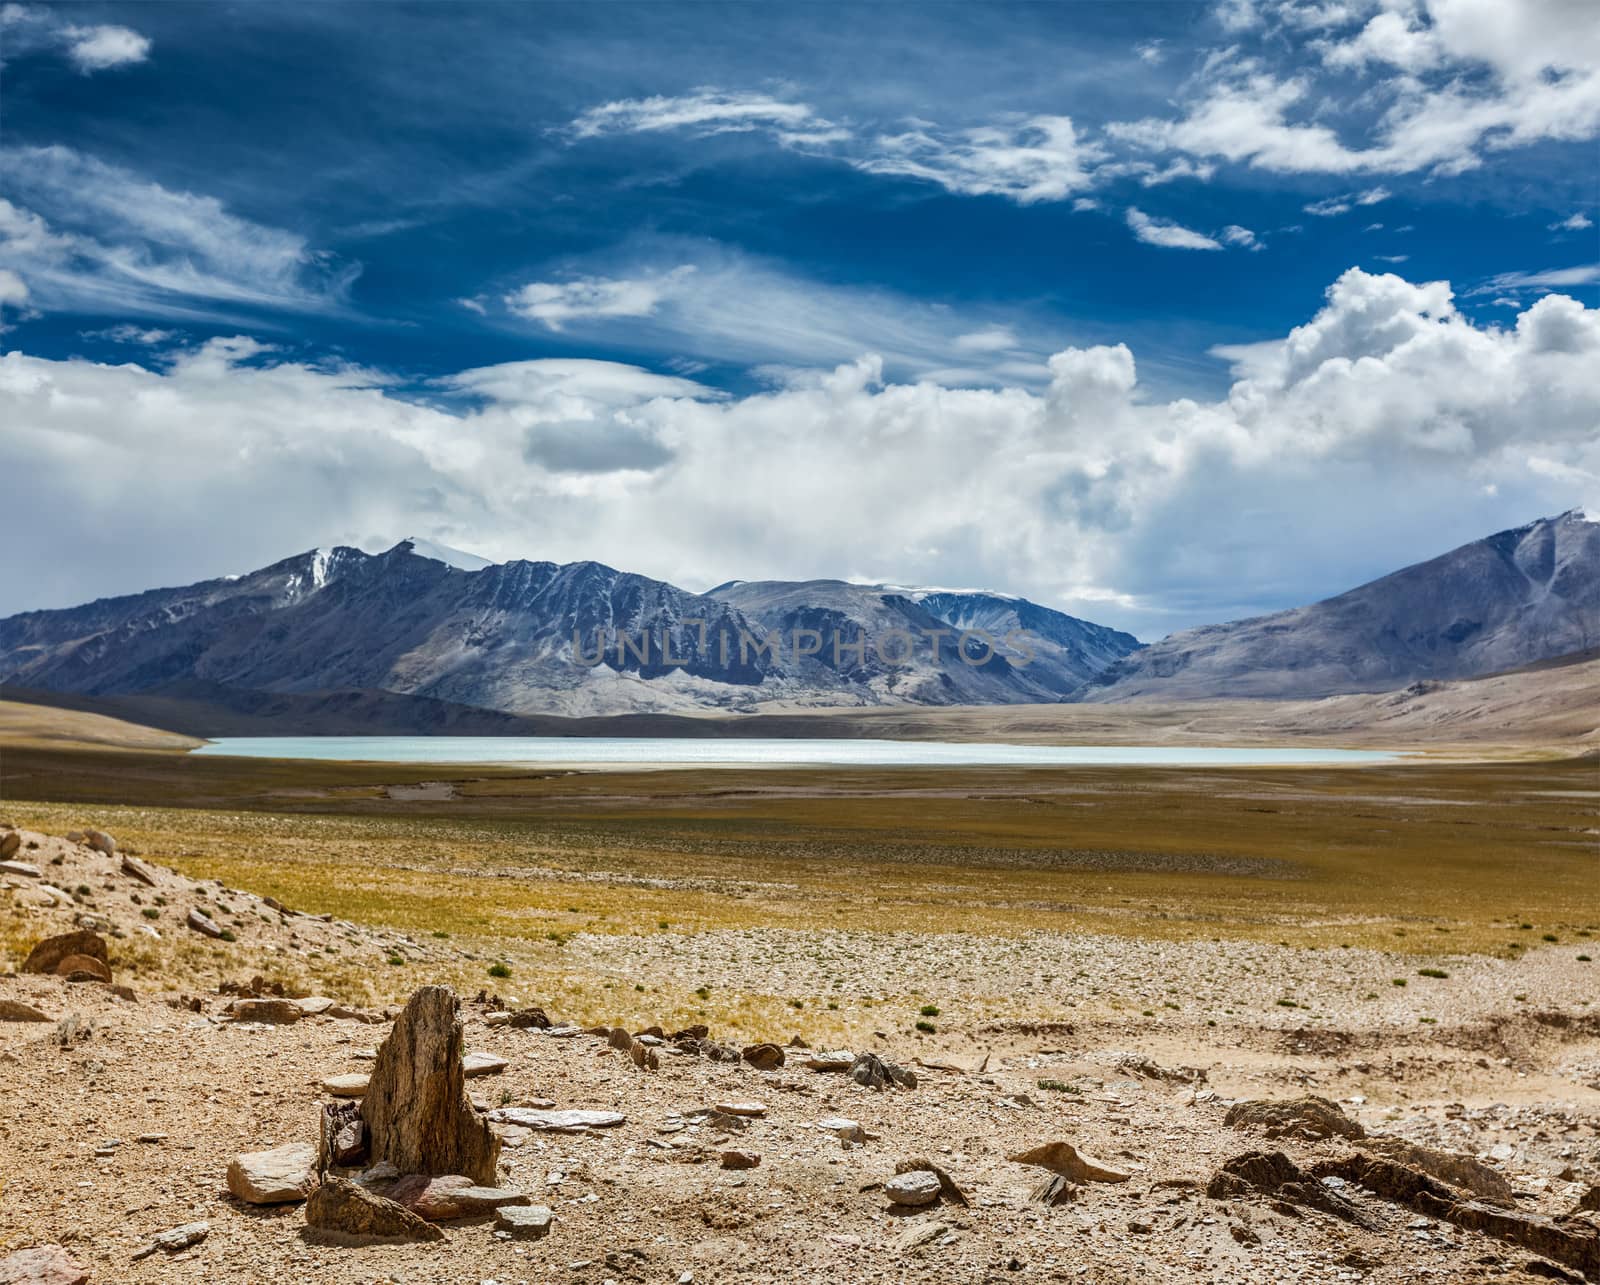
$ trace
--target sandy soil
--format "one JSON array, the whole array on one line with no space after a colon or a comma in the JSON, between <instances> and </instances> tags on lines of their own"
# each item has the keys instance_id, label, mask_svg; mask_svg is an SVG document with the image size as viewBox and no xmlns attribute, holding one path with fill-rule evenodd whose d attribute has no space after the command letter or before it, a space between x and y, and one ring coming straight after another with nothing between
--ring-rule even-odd
<instances>
[{"instance_id":1,"label":"sandy soil","mask_svg":"<svg viewBox=\"0 0 1600 1285\"><path fill-rule=\"evenodd\" d=\"M917 1088L876 1092L804 1065L797 1049L776 1072L662 1049L660 1070L647 1072L597 1038L489 1025L491 1010L540 1002L540 977L500 983L506 994L463 1005L467 1048L505 1057L503 1072L468 1082L484 1109L538 1102L622 1111L623 1126L574 1136L505 1129L502 1181L556 1211L553 1233L537 1242L498 1240L490 1219L451 1223L441 1244L344 1246L308 1233L299 1206L249 1207L226 1194L223 1173L234 1153L313 1137L324 1076L362 1070L389 1027L323 1014L280 1027L231 1022L220 994L181 996L147 970L131 1000L97 984L11 973L0 978L0 999L37 1005L49 1022L0 1022L0 1060L9 1108L0 1120L0 1252L44 1242L65 1244L104 1282L332 1282L923 1281L1513 1281L1577 1276L1530 1249L1440 1220L1348 1184L1346 1217L1257 1193L1213 1199L1204 1192L1220 1165L1245 1152L1280 1149L1302 1166L1351 1152L1350 1142L1265 1138L1259 1128L1224 1122L1233 1100L1325 1095L1369 1131L1471 1156L1509 1182L1511 1206L1525 1215L1567 1216L1600 1177L1600 977L1568 947L1529 950L1516 960L1291 949L1256 943L1158 942L1046 932L1002 940L948 933L827 930L575 937L561 966L611 977L735 987L756 978L820 1001L833 985L938 995L928 1034L866 1036L865 1047L917 1071ZM17 858L42 874L1 874L11 968L33 940L88 923L107 934L114 969L156 930L239 973L299 950L401 946L443 970L456 947L279 910L251 895L153 868L154 887L123 872L120 860L59 838L24 832ZM1125 1183L1085 1182L1059 1207L1029 1201L1047 1172L1006 1157L1063 1138L1129 1176ZM882 1184L912 1157L939 1164L967 1191L970 1206L893 1207ZM1044 1023L984 1023L961 1016L969 998L1023 987L1050 995L1058 1017ZM135 1260L157 1231L201 1219L210 1229L200 1244ZM690 1123L692 1110L733 1100L766 1106L741 1129ZM180 925L192 905L239 929L226 950ZM619 984L612 1021L638 1031L652 1024L647 997ZM817 1125L831 1115L858 1120L868 1141L848 1146ZM1451 972L1448 1006L1430 998L1423 966ZM761 1156L757 1168L731 1172L719 1163L730 1147ZM804 1011L781 1036L807 1035Z\"/></svg>"}]
</instances>

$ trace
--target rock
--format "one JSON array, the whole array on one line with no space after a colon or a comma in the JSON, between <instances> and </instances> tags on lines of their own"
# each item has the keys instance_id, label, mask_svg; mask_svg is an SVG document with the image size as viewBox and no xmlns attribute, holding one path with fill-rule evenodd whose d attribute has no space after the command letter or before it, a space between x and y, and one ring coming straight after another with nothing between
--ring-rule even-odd
<instances>
[{"instance_id":1,"label":"rock","mask_svg":"<svg viewBox=\"0 0 1600 1285\"><path fill-rule=\"evenodd\" d=\"M169 1253L175 1253L199 1243L206 1239L210 1232L209 1222L199 1221L177 1226L156 1234L151 1243L132 1257L136 1261L163 1250Z\"/></svg>"},{"instance_id":2,"label":"rock","mask_svg":"<svg viewBox=\"0 0 1600 1285\"><path fill-rule=\"evenodd\" d=\"M899 1173L884 1183L884 1193L893 1204L916 1207L929 1205L937 1201L941 1193L941 1185L937 1176L926 1170L913 1170Z\"/></svg>"},{"instance_id":3,"label":"rock","mask_svg":"<svg viewBox=\"0 0 1600 1285\"><path fill-rule=\"evenodd\" d=\"M729 1170L748 1170L759 1166L762 1158L759 1154L743 1150L729 1149L721 1152L720 1162L721 1168Z\"/></svg>"},{"instance_id":4,"label":"rock","mask_svg":"<svg viewBox=\"0 0 1600 1285\"><path fill-rule=\"evenodd\" d=\"M537 1007L530 1007L512 1013L507 1024L514 1029L550 1029L551 1021L542 1009Z\"/></svg>"},{"instance_id":5,"label":"rock","mask_svg":"<svg viewBox=\"0 0 1600 1285\"><path fill-rule=\"evenodd\" d=\"M48 1244L14 1252L0 1260L0 1285L88 1285L91 1278L91 1271L60 1245Z\"/></svg>"},{"instance_id":6,"label":"rock","mask_svg":"<svg viewBox=\"0 0 1600 1285\"><path fill-rule=\"evenodd\" d=\"M362 1109L373 1161L389 1160L404 1173L463 1174L481 1186L493 1186L497 1178L498 1138L473 1108L466 1091L462 1059L463 1035L456 996L447 986L423 986L411 997L382 1046L374 1063Z\"/></svg>"},{"instance_id":7,"label":"rock","mask_svg":"<svg viewBox=\"0 0 1600 1285\"><path fill-rule=\"evenodd\" d=\"M429 1221L439 1221L483 1215L508 1206L525 1206L531 1203L527 1195L511 1189L479 1186L463 1175L430 1176L418 1174L401 1177L383 1194Z\"/></svg>"},{"instance_id":8,"label":"rock","mask_svg":"<svg viewBox=\"0 0 1600 1285\"><path fill-rule=\"evenodd\" d=\"M327 1013L335 1006L332 998L324 996L295 997L292 1001L304 1016L315 1016Z\"/></svg>"},{"instance_id":9,"label":"rock","mask_svg":"<svg viewBox=\"0 0 1600 1285\"><path fill-rule=\"evenodd\" d=\"M762 1071L771 1071L782 1067L785 1062L785 1053L781 1047L772 1043L759 1043L745 1047L742 1051L742 1059L756 1069Z\"/></svg>"},{"instance_id":10,"label":"rock","mask_svg":"<svg viewBox=\"0 0 1600 1285\"><path fill-rule=\"evenodd\" d=\"M1509 1205L1515 1200L1512 1186L1501 1173L1473 1157L1422 1146L1398 1138L1369 1136L1361 1143L1364 1149L1421 1171L1493 1202Z\"/></svg>"},{"instance_id":11,"label":"rock","mask_svg":"<svg viewBox=\"0 0 1600 1285\"><path fill-rule=\"evenodd\" d=\"M1600 1211L1600 1184L1594 1184L1580 1197L1576 1206L1576 1211Z\"/></svg>"},{"instance_id":12,"label":"rock","mask_svg":"<svg viewBox=\"0 0 1600 1285\"><path fill-rule=\"evenodd\" d=\"M488 1113L488 1119L493 1122L516 1125L539 1131L578 1132L619 1126L625 1122L625 1116L614 1111L574 1109L559 1110L536 1108L505 1107L492 1110Z\"/></svg>"},{"instance_id":13,"label":"rock","mask_svg":"<svg viewBox=\"0 0 1600 1285\"><path fill-rule=\"evenodd\" d=\"M650 1046L639 1040L635 1039L631 1044L628 1050L631 1059L635 1065L641 1069L652 1071L659 1070L660 1060L655 1048Z\"/></svg>"},{"instance_id":14,"label":"rock","mask_svg":"<svg viewBox=\"0 0 1600 1285\"><path fill-rule=\"evenodd\" d=\"M1214 1174L1206 1189L1209 1198L1221 1200L1257 1194L1270 1195L1289 1205L1316 1209L1342 1219L1366 1226L1369 1222L1350 1201L1319 1181L1317 1177L1301 1169L1281 1151L1247 1153L1231 1158Z\"/></svg>"},{"instance_id":15,"label":"rock","mask_svg":"<svg viewBox=\"0 0 1600 1285\"><path fill-rule=\"evenodd\" d=\"M122 873L147 886L153 887L157 886L157 881L154 871L147 865L136 857L125 853L122 857L120 866Z\"/></svg>"},{"instance_id":16,"label":"rock","mask_svg":"<svg viewBox=\"0 0 1600 1285\"><path fill-rule=\"evenodd\" d=\"M870 1052L858 1053L849 1068L850 1079L855 1083L880 1091L892 1085L909 1089L917 1087L917 1080L913 1073Z\"/></svg>"},{"instance_id":17,"label":"rock","mask_svg":"<svg viewBox=\"0 0 1600 1285\"><path fill-rule=\"evenodd\" d=\"M320 1123L318 1169L325 1169L328 1165L347 1166L360 1163L365 1159L367 1147L365 1123L360 1119L360 1106L351 1100L324 1105Z\"/></svg>"},{"instance_id":18,"label":"rock","mask_svg":"<svg viewBox=\"0 0 1600 1285\"><path fill-rule=\"evenodd\" d=\"M1059 1174L1076 1183L1098 1182L1107 1183L1119 1183L1128 1181L1131 1175L1078 1150L1072 1143L1062 1140L1047 1143L1007 1157L1013 1162L1043 1167Z\"/></svg>"},{"instance_id":19,"label":"rock","mask_svg":"<svg viewBox=\"0 0 1600 1285\"><path fill-rule=\"evenodd\" d=\"M513 1015L511 1011L500 1010L488 1012L484 1016L485 1024L490 1028L509 1025Z\"/></svg>"},{"instance_id":20,"label":"rock","mask_svg":"<svg viewBox=\"0 0 1600 1285\"><path fill-rule=\"evenodd\" d=\"M39 867L31 863L10 860L0 861L0 874L6 874L37 879L42 878L42 872Z\"/></svg>"},{"instance_id":21,"label":"rock","mask_svg":"<svg viewBox=\"0 0 1600 1285\"><path fill-rule=\"evenodd\" d=\"M718 1112L733 1116L752 1118L759 1118L765 1116L767 1109L764 1103L749 1101L751 1102L733 1102L719 1103L715 1108Z\"/></svg>"},{"instance_id":22,"label":"rock","mask_svg":"<svg viewBox=\"0 0 1600 1285\"><path fill-rule=\"evenodd\" d=\"M230 1007L230 1015L234 1021L276 1025L295 1023L304 1015L298 1005L291 999L243 999L235 1001Z\"/></svg>"},{"instance_id":23,"label":"rock","mask_svg":"<svg viewBox=\"0 0 1600 1285\"><path fill-rule=\"evenodd\" d=\"M607 1042L609 1047L616 1050L625 1052L630 1050L634 1043L634 1036L624 1028L616 1027L610 1029L607 1036Z\"/></svg>"},{"instance_id":24,"label":"rock","mask_svg":"<svg viewBox=\"0 0 1600 1285\"><path fill-rule=\"evenodd\" d=\"M538 1239L548 1235L553 1221L553 1212L546 1206L507 1206L496 1211L495 1226L497 1230L508 1232L513 1239Z\"/></svg>"},{"instance_id":25,"label":"rock","mask_svg":"<svg viewBox=\"0 0 1600 1285\"><path fill-rule=\"evenodd\" d=\"M76 954L68 956L57 965L54 971L57 976L63 977L70 981L90 980L109 984L112 980L112 974L106 962L88 955Z\"/></svg>"},{"instance_id":26,"label":"rock","mask_svg":"<svg viewBox=\"0 0 1600 1285\"><path fill-rule=\"evenodd\" d=\"M1224 1122L1229 1127L1261 1128L1268 1138L1297 1137L1316 1142L1336 1135L1355 1141L1365 1137L1365 1130L1359 1123L1349 1118L1336 1103L1316 1095L1309 1095L1301 1098L1285 1100L1253 1100L1236 1103L1226 1114Z\"/></svg>"},{"instance_id":27,"label":"rock","mask_svg":"<svg viewBox=\"0 0 1600 1285\"><path fill-rule=\"evenodd\" d=\"M1251 1228L1241 1223L1234 1222L1229 1224L1229 1232L1235 1241L1248 1247L1260 1246L1261 1242L1260 1236Z\"/></svg>"},{"instance_id":28,"label":"rock","mask_svg":"<svg viewBox=\"0 0 1600 1285\"><path fill-rule=\"evenodd\" d=\"M290 1143L272 1149L240 1154L230 1163L227 1173L227 1188L237 1198L251 1204L272 1204L296 1202L307 1198L315 1186L314 1173L317 1158L315 1147L304 1143Z\"/></svg>"},{"instance_id":29,"label":"rock","mask_svg":"<svg viewBox=\"0 0 1600 1285\"><path fill-rule=\"evenodd\" d=\"M894 1240L894 1248L898 1253L907 1254L924 1247L940 1239L953 1229L939 1221L919 1221L904 1231Z\"/></svg>"},{"instance_id":30,"label":"rock","mask_svg":"<svg viewBox=\"0 0 1600 1285\"><path fill-rule=\"evenodd\" d=\"M367 1094L370 1076L364 1073L345 1073L325 1077L322 1082L323 1089L334 1096L347 1098L360 1097Z\"/></svg>"},{"instance_id":31,"label":"rock","mask_svg":"<svg viewBox=\"0 0 1600 1285\"><path fill-rule=\"evenodd\" d=\"M93 850L108 856L116 856L117 846L115 839L107 832L95 829L88 829L83 832L83 843Z\"/></svg>"},{"instance_id":32,"label":"rock","mask_svg":"<svg viewBox=\"0 0 1600 1285\"><path fill-rule=\"evenodd\" d=\"M97 933L86 929L45 938L34 947L23 964L22 971L26 973L53 974L63 961L74 956L84 956L108 966L109 959L106 943Z\"/></svg>"},{"instance_id":33,"label":"rock","mask_svg":"<svg viewBox=\"0 0 1600 1285\"><path fill-rule=\"evenodd\" d=\"M863 1143L867 1141L867 1135L863 1127L855 1120L843 1117L825 1117L817 1122L817 1129L833 1134L848 1143Z\"/></svg>"},{"instance_id":34,"label":"rock","mask_svg":"<svg viewBox=\"0 0 1600 1285\"><path fill-rule=\"evenodd\" d=\"M358 1241L438 1241L444 1239L442 1231L403 1206L347 1179L330 1175L311 1195L306 1204L306 1223L317 1230Z\"/></svg>"},{"instance_id":35,"label":"rock","mask_svg":"<svg viewBox=\"0 0 1600 1285\"><path fill-rule=\"evenodd\" d=\"M0 999L0 1021L19 1022L47 1022L51 1020L46 1014L32 1005L20 1001Z\"/></svg>"},{"instance_id":36,"label":"rock","mask_svg":"<svg viewBox=\"0 0 1600 1285\"><path fill-rule=\"evenodd\" d=\"M509 1066L509 1061L496 1055L484 1052L467 1053L463 1059L463 1075L469 1078L501 1073Z\"/></svg>"},{"instance_id":37,"label":"rock","mask_svg":"<svg viewBox=\"0 0 1600 1285\"><path fill-rule=\"evenodd\" d=\"M924 1158L918 1157L897 1162L896 1174L923 1171L932 1173L939 1182L941 1195L947 1200L964 1207L970 1206L970 1200L967 1194L942 1167Z\"/></svg>"},{"instance_id":38,"label":"rock","mask_svg":"<svg viewBox=\"0 0 1600 1285\"><path fill-rule=\"evenodd\" d=\"M811 1070L822 1072L848 1072L856 1057L846 1049L838 1051L818 1052L811 1053L806 1057L804 1065Z\"/></svg>"},{"instance_id":39,"label":"rock","mask_svg":"<svg viewBox=\"0 0 1600 1285\"><path fill-rule=\"evenodd\" d=\"M188 928L212 939L220 939L224 930L209 917L197 909L191 908L187 913L185 923Z\"/></svg>"},{"instance_id":40,"label":"rock","mask_svg":"<svg viewBox=\"0 0 1600 1285\"><path fill-rule=\"evenodd\" d=\"M382 1024L387 1020L383 1015L336 1004L325 1010L325 1015L333 1019L354 1021L364 1024Z\"/></svg>"},{"instance_id":41,"label":"rock","mask_svg":"<svg viewBox=\"0 0 1600 1285\"><path fill-rule=\"evenodd\" d=\"M1078 1188L1064 1176L1058 1173L1053 1174L1031 1192L1029 1198L1030 1203L1051 1207L1071 1203L1076 1197Z\"/></svg>"},{"instance_id":42,"label":"rock","mask_svg":"<svg viewBox=\"0 0 1600 1285\"><path fill-rule=\"evenodd\" d=\"M15 856L22 846L22 837L19 831L11 830L0 837L0 860L8 861Z\"/></svg>"}]
</instances>

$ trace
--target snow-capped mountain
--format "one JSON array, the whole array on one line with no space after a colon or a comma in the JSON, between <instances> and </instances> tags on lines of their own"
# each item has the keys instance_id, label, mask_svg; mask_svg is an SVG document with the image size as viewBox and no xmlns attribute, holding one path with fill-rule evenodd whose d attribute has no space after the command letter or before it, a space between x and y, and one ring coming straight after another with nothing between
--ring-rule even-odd
<instances>
[{"instance_id":1,"label":"snow-capped mountain","mask_svg":"<svg viewBox=\"0 0 1600 1285\"><path fill-rule=\"evenodd\" d=\"M976 622L953 625L937 613L940 599L917 605L907 593L844 586L792 585L793 611L746 611L741 600L771 599L773 586L702 595L595 563L491 562L416 537L377 555L346 547L312 550L248 574L92 603L75 609L26 613L0 622L0 680L13 686L100 697L177 690L274 693L383 692L513 713L579 715L894 703L1012 703L1059 699L1111 657L1138 645L1134 639L1011 599L994 598L995 652L980 664L974 635L965 659L955 651L962 629L984 629ZM1029 608L1050 618L1033 666L1003 637ZM939 634L940 655L917 633L920 650L878 649L886 632L897 629ZM801 654L810 637L793 630L816 627L823 656ZM836 636L847 652L837 665L830 656ZM1081 630L1082 644L1059 641Z\"/></svg>"},{"instance_id":2,"label":"snow-capped mountain","mask_svg":"<svg viewBox=\"0 0 1600 1285\"><path fill-rule=\"evenodd\" d=\"M1459 679L1496 673L1600 647L1600 525L1579 509L1486 537L1311 606L1177 633L1104 669L1084 698L1100 701L1190 699L1208 697L1310 697L1389 690L1423 679Z\"/></svg>"}]
</instances>

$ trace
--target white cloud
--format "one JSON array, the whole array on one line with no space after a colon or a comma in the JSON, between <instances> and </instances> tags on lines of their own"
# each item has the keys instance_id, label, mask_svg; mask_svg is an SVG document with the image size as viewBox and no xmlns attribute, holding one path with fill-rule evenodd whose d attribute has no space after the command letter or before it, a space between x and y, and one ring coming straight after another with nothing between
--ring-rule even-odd
<instances>
[{"instance_id":1,"label":"white cloud","mask_svg":"<svg viewBox=\"0 0 1600 1285\"><path fill-rule=\"evenodd\" d=\"M1379 186L1360 192L1354 196L1355 204L1363 206L1367 206L1381 202L1390 198L1392 194L1388 188Z\"/></svg>"},{"instance_id":2,"label":"white cloud","mask_svg":"<svg viewBox=\"0 0 1600 1285\"><path fill-rule=\"evenodd\" d=\"M703 88L681 96L664 96L612 101L587 110L573 121L570 128L576 138L591 138L609 134L686 130L701 136L724 133L766 132L789 145L820 145L845 139L849 132L817 115L809 105L780 99L764 94Z\"/></svg>"},{"instance_id":3,"label":"white cloud","mask_svg":"<svg viewBox=\"0 0 1600 1285\"><path fill-rule=\"evenodd\" d=\"M99 330L80 332L84 338L102 339L111 342L153 347L167 344L178 338L180 333L172 330L140 327L131 324L123 323Z\"/></svg>"},{"instance_id":4,"label":"white cloud","mask_svg":"<svg viewBox=\"0 0 1600 1285\"><path fill-rule=\"evenodd\" d=\"M1475 294L1532 291L1546 292L1600 283L1600 262L1566 268L1502 273L1494 276L1469 292Z\"/></svg>"},{"instance_id":5,"label":"white cloud","mask_svg":"<svg viewBox=\"0 0 1600 1285\"><path fill-rule=\"evenodd\" d=\"M1197 250L1219 250L1223 248L1220 242L1211 237L1173 222L1152 217L1131 206L1126 213L1127 224L1139 241L1165 248Z\"/></svg>"},{"instance_id":6,"label":"white cloud","mask_svg":"<svg viewBox=\"0 0 1600 1285\"><path fill-rule=\"evenodd\" d=\"M962 195L1002 195L1023 204L1061 200L1094 185L1093 168L1106 154L1103 146L1083 140L1069 116L1037 115L1016 121L948 132L926 127L876 138L873 153L852 162L865 172L920 178Z\"/></svg>"},{"instance_id":7,"label":"white cloud","mask_svg":"<svg viewBox=\"0 0 1600 1285\"><path fill-rule=\"evenodd\" d=\"M904 582L990 584L1151 633L1309 598L1514 522L1600 500L1600 313L1559 294L1541 299L1503 327L1479 327L1455 309L1449 286L1349 270L1312 319L1286 336L1229 350L1239 369L1228 395L1209 402L1142 397L1133 354L1122 344L1065 349L1050 359L1045 387L955 388L888 381L868 356L752 396L722 397L689 380L599 361L530 361L464 371L426 390L395 389L375 373L294 362L250 340L214 341L155 368L9 355L0 359L0 473L10 482L12 556L0 566L0 598L23 608L244 569L332 539L371 546L416 531L500 558L596 559L700 588L732 576L855 576ZM140 504L127 505L129 479L138 479Z\"/></svg>"},{"instance_id":8,"label":"white cloud","mask_svg":"<svg viewBox=\"0 0 1600 1285\"><path fill-rule=\"evenodd\" d=\"M214 198L171 190L63 146L0 149L0 176L11 199L0 199L0 264L22 277L38 308L144 315L219 316L240 305L324 312L340 305L356 270L311 249L301 236L235 216Z\"/></svg>"},{"instance_id":9,"label":"white cloud","mask_svg":"<svg viewBox=\"0 0 1600 1285\"><path fill-rule=\"evenodd\" d=\"M995 326L981 330L958 335L953 342L953 346L958 350L966 352L989 353L1009 350L1018 347L1018 341L1015 334L1009 327Z\"/></svg>"},{"instance_id":10,"label":"white cloud","mask_svg":"<svg viewBox=\"0 0 1600 1285\"><path fill-rule=\"evenodd\" d=\"M0 269L0 307L12 307L19 308L25 306L29 299L29 291L27 285L18 274L8 269Z\"/></svg>"},{"instance_id":11,"label":"white cloud","mask_svg":"<svg viewBox=\"0 0 1600 1285\"><path fill-rule=\"evenodd\" d=\"M1221 239L1228 244L1237 246L1254 251L1259 251L1265 249L1264 245L1253 231L1238 225L1227 225L1220 234Z\"/></svg>"},{"instance_id":12,"label":"white cloud","mask_svg":"<svg viewBox=\"0 0 1600 1285\"><path fill-rule=\"evenodd\" d=\"M1302 210L1317 217L1331 217L1348 212L1351 208L1348 197L1330 197L1304 205Z\"/></svg>"},{"instance_id":13,"label":"white cloud","mask_svg":"<svg viewBox=\"0 0 1600 1285\"><path fill-rule=\"evenodd\" d=\"M1548 226L1549 230L1578 231L1585 230L1593 226L1593 222L1587 215L1580 211L1573 214L1565 219L1552 223Z\"/></svg>"},{"instance_id":14,"label":"white cloud","mask_svg":"<svg viewBox=\"0 0 1600 1285\"><path fill-rule=\"evenodd\" d=\"M0 6L0 36L12 56L44 50L62 51L78 70L85 75L98 71L140 63L147 60L151 46L150 39L127 27L118 25L82 26L60 22L53 11L33 6L11 3Z\"/></svg>"},{"instance_id":15,"label":"white cloud","mask_svg":"<svg viewBox=\"0 0 1600 1285\"><path fill-rule=\"evenodd\" d=\"M534 282L526 284L506 296L506 305L517 315L540 322L552 331L559 331L570 321L603 318L639 318L651 315L666 294L694 270L693 265L683 265L659 275L632 279L581 277L561 282Z\"/></svg>"},{"instance_id":16,"label":"white cloud","mask_svg":"<svg viewBox=\"0 0 1600 1285\"><path fill-rule=\"evenodd\" d=\"M1158 65L1164 60L1166 51L1162 40L1155 39L1135 44L1134 49L1135 55L1142 61L1149 65Z\"/></svg>"}]
</instances>

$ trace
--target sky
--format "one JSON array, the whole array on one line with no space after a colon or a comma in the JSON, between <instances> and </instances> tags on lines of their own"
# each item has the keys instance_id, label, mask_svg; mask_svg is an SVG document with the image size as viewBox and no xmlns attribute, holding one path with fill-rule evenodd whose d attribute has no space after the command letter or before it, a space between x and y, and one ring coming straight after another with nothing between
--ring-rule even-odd
<instances>
[{"instance_id":1,"label":"sky","mask_svg":"<svg viewBox=\"0 0 1600 1285\"><path fill-rule=\"evenodd\" d=\"M1202 3L461 3L5 4L0 10L0 473L8 556L0 562L0 615L245 571L319 545L384 548L411 534L499 559L596 560L700 590L730 579L821 577L1004 590L1153 639L1178 629L1310 602L1495 531L1600 501L1600 34L1591 0L1224 0Z\"/></svg>"}]
</instances>

